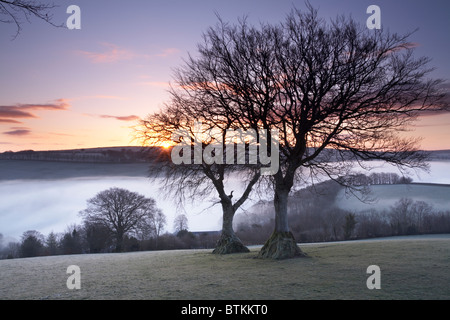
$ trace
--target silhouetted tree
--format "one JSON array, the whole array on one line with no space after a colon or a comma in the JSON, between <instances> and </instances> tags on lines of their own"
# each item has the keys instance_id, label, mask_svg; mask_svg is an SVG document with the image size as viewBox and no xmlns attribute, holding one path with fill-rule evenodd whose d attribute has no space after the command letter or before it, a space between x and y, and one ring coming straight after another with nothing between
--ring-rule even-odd
<instances>
[{"instance_id":1,"label":"silhouetted tree","mask_svg":"<svg viewBox=\"0 0 450 320\"><path fill-rule=\"evenodd\" d=\"M188 219L186 215L184 214L179 214L174 220L174 227L175 233L178 233L182 231L183 230L188 230Z\"/></svg>"},{"instance_id":2,"label":"silhouetted tree","mask_svg":"<svg viewBox=\"0 0 450 320\"><path fill-rule=\"evenodd\" d=\"M59 244L58 239L56 234L53 231L49 233L45 241L46 253L46 254L50 255L54 255L58 254L58 246Z\"/></svg>"},{"instance_id":3,"label":"silhouetted tree","mask_svg":"<svg viewBox=\"0 0 450 320\"><path fill-rule=\"evenodd\" d=\"M107 252L109 248L112 244L112 235L110 231L104 224L94 222L84 221L84 229L87 246L89 253L94 253Z\"/></svg>"},{"instance_id":4,"label":"silhouetted tree","mask_svg":"<svg viewBox=\"0 0 450 320\"><path fill-rule=\"evenodd\" d=\"M244 128L278 130L279 134L280 152L279 156L280 168L271 178L270 185L274 191L275 224L273 233L260 251L259 256L280 259L303 255L290 230L288 219L288 196L296 180L302 179L316 182L325 176L334 179L345 175L357 164L365 160L381 160L402 168L426 168L426 155L417 151L418 140L402 138L398 135L422 113L445 110L449 105L444 103L445 93L441 85L444 81L427 78L431 70L428 66L429 58L414 57L414 48L408 41L410 34L400 35L383 30L371 30L347 17L339 17L329 23L318 17L317 11L308 4L306 12L294 9L280 25L263 24L258 28L249 26L244 19L237 26L221 22L214 28L210 28L204 36L204 43L199 45L197 54L190 56L177 74L177 85L201 105L206 118L213 119L214 125L224 124L220 115L227 115L226 123ZM341 178L340 183L347 184Z\"/></svg>"},{"instance_id":5,"label":"silhouetted tree","mask_svg":"<svg viewBox=\"0 0 450 320\"><path fill-rule=\"evenodd\" d=\"M138 224L136 235L140 241L153 239L155 248L158 248L158 241L161 234L164 229L165 225L167 224L166 217L160 208L156 210L145 216L143 218Z\"/></svg>"},{"instance_id":6,"label":"silhouetted tree","mask_svg":"<svg viewBox=\"0 0 450 320\"><path fill-rule=\"evenodd\" d=\"M20 248L21 257L33 257L41 255L44 245L44 236L39 232L34 230L30 230L23 233L21 241Z\"/></svg>"},{"instance_id":7,"label":"silhouetted tree","mask_svg":"<svg viewBox=\"0 0 450 320\"><path fill-rule=\"evenodd\" d=\"M136 231L140 221L146 216L157 210L156 203L154 199L146 197L135 192L120 188L110 188L110 189L100 192L94 197L87 201L88 205L87 209L80 212L80 214L88 223L100 224L106 227L114 236L116 243L116 251L119 252L123 251L123 241L124 237L127 233Z\"/></svg>"},{"instance_id":8,"label":"silhouetted tree","mask_svg":"<svg viewBox=\"0 0 450 320\"><path fill-rule=\"evenodd\" d=\"M66 232L63 235L60 242L60 246L62 254L79 254L83 252L83 248L81 232L81 227L74 225L68 227Z\"/></svg>"}]
</instances>

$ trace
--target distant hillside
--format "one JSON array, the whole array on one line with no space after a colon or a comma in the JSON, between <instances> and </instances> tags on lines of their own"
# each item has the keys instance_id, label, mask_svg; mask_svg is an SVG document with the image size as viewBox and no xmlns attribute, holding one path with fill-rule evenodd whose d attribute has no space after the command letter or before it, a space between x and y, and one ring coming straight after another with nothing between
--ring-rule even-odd
<instances>
[{"instance_id":1,"label":"distant hillside","mask_svg":"<svg viewBox=\"0 0 450 320\"><path fill-rule=\"evenodd\" d=\"M0 153L0 160L21 160L71 162L82 162L121 163L138 163L147 162L151 159L154 159L157 154L159 154L160 148L156 147L104 147L102 148L95 148L79 149L63 150L41 151L26 150L17 152L8 151L6 152Z\"/></svg>"},{"instance_id":2,"label":"distant hillside","mask_svg":"<svg viewBox=\"0 0 450 320\"><path fill-rule=\"evenodd\" d=\"M450 150L438 150L434 151L430 151L430 160L436 160L434 161L443 160L450 160Z\"/></svg>"},{"instance_id":3,"label":"distant hillside","mask_svg":"<svg viewBox=\"0 0 450 320\"><path fill-rule=\"evenodd\" d=\"M413 183L409 184L385 185L375 185L371 186L371 192L369 195L369 201L363 202L354 195L349 194L345 194L345 190L340 190L335 197L335 206L341 209L353 212L362 212L372 210L382 211L387 210L402 198L409 198L415 201L423 201L433 206L433 209L440 211L448 211L450 208L450 185L438 184Z\"/></svg>"},{"instance_id":4,"label":"distant hillside","mask_svg":"<svg viewBox=\"0 0 450 320\"><path fill-rule=\"evenodd\" d=\"M77 162L85 162L90 163L94 162L109 163L139 163L151 161L162 158L161 147L147 147L127 146L125 147L107 147L89 148L62 150L36 151L32 150L25 150L16 152L8 151L0 153L0 160L19 160ZM429 156L431 161L435 161L450 160L450 150L429 151ZM332 161L334 150L325 150L322 154L323 161ZM349 153L346 153L348 159L352 159L353 156Z\"/></svg>"}]
</instances>

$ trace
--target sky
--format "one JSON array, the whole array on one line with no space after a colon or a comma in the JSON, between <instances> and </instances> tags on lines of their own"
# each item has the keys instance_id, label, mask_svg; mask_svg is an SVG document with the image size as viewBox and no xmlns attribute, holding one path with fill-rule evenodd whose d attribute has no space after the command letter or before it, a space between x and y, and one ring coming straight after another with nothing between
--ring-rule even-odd
<instances>
[{"instance_id":1,"label":"sky","mask_svg":"<svg viewBox=\"0 0 450 320\"><path fill-rule=\"evenodd\" d=\"M45 150L138 145L133 128L140 118L158 110L168 99L167 89L173 78L174 69L181 66L188 53L195 54L197 44L201 42L203 32L217 23L217 13L225 21L235 22L246 14L251 23L267 22L276 23L281 22L294 6L301 10L305 8L305 2L296 0L230 0L224 1L206 0L131 0L125 1L107 0L58 0L52 12L54 24L65 24L70 15L66 11L70 5L77 5L81 10L80 29L57 28L35 18L23 20L21 33L14 39L17 26L0 22L0 151ZM450 50L450 2L446 0L411 1L357 0L310 0L311 5L319 9L319 15L327 19L343 14L349 15L364 25L370 14L366 13L368 5L379 5L381 12L381 26L393 32L404 33L418 29L409 39L416 44L417 55L431 57L431 67L436 67L431 76L450 80L450 61L448 57ZM428 150L450 149L450 113L423 117L408 135L423 138L420 148Z\"/></svg>"}]
</instances>

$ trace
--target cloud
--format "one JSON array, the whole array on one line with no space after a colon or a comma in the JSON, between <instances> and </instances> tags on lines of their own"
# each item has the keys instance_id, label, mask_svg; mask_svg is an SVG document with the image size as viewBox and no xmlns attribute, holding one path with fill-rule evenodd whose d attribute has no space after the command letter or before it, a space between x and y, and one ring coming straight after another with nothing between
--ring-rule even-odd
<instances>
[{"instance_id":1,"label":"cloud","mask_svg":"<svg viewBox=\"0 0 450 320\"><path fill-rule=\"evenodd\" d=\"M31 132L29 128L21 127L14 127L10 129L14 129L15 130L3 132L3 134L14 136L24 136L30 134Z\"/></svg>"},{"instance_id":2,"label":"cloud","mask_svg":"<svg viewBox=\"0 0 450 320\"><path fill-rule=\"evenodd\" d=\"M177 53L181 51L180 50L176 48L166 48L160 53L154 55L154 56L159 57L167 57L169 56Z\"/></svg>"},{"instance_id":3,"label":"cloud","mask_svg":"<svg viewBox=\"0 0 450 320\"><path fill-rule=\"evenodd\" d=\"M120 47L114 44L108 43L101 43L101 46L105 48L104 52L94 52L78 50L77 53L88 58L92 63L110 63L117 62L123 60L129 60L136 56L136 54L129 50Z\"/></svg>"},{"instance_id":4,"label":"cloud","mask_svg":"<svg viewBox=\"0 0 450 320\"><path fill-rule=\"evenodd\" d=\"M16 120L8 119L1 119L0 117L0 124L3 123L10 123L17 124L21 124L22 122Z\"/></svg>"},{"instance_id":5,"label":"cloud","mask_svg":"<svg viewBox=\"0 0 450 320\"><path fill-rule=\"evenodd\" d=\"M67 110L70 106L67 99L58 99L54 101L57 103L49 104L21 104L17 106L19 106L23 109L30 110Z\"/></svg>"},{"instance_id":6,"label":"cloud","mask_svg":"<svg viewBox=\"0 0 450 320\"><path fill-rule=\"evenodd\" d=\"M408 49L413 49L421 46L421 44L416 42L405 42L385 52L387 53L384 54L389 54L403 50Z\"/></svg>"},{"instance_id":7,"label":"cloud","mask_svg":"<svg viewBox=\"0 0 450 320\"><path fill-rule=\"evenodd\" d=\"M0 117L5 118L36 118L36 116L29 112L23 111L21 107L19 106L0 106Z\"/></svg>"},{"instance_id":8,"label":"cloud","mask_svg":"<svg viewBox=\"0 0 450 320\"><path fill-rule=\"evenodd\" d=\"M135 115L119 116L118 116L102 114L101 115L95 114L91 114L85 113L84 115L92 117L97 117L107 119L114 119L122 121L133 121L138 120L141 118Z\"/></svg>"},{"instance_id":9,"label":"cloud","mask_svg":"<svg viewBox=\"0 0 450 320\"><path fill-rule=\"evenodd\" d=\"M0 106L0 122L9 123L21 123L16 120L12 119L21 118L38 118L32 111L41 110L67 110L70 106L67 99L56 99L55 103L41 104L18 104L14 105Z\"/></svg>"},{"instance_id":10,"label":"cloud","mask_svg":"<svg viewBox=\"0 0 450 320\"><path fill-rule=\"evenodd\" d=\"M104 118L111 118L122 121L131 121L138 120L141 118L135 115L123 116L101 115L99 115L99 117Z\"/></svg>"},{"instance_id":11,"label":"cloud","mask_svg":"<svg viewBox=\"0 0 450 320\"><path fill-rule=\"evenodd\" d=\"M138 58L150 59L156 57L161 58L165 58L174 54L175 54L181 51L176 48L166 48L157 53L151 54L146 54L138 53L134 51L121 47L115 44L102 42L99 46L103 47L103 51L101 52L78 50L76 53L87 58L93 63L97 64L108 63L114 63L120 61L129 60L133 59Z\"/></svg>"},{"instance_id":12,"label":"cloud","mask_svg":"<svg viewBox=\"0 0 450 320\"><path fill-rule=\"evenodd\" d=\"M162 88L170 88L171 84L169 82L155 81L144 81L137 84L142 85L148 86Z\"/></svg>"}]
</instances>

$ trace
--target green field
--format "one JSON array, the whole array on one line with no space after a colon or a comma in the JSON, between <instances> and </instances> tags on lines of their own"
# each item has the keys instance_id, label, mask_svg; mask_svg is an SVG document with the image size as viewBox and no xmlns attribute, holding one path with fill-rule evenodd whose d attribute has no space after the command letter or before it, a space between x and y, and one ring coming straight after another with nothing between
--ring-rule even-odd
<instances>
[{"instance_id":1,"label":"green field","mask_svg":"<svg viewBox=\"0 0 450 320\"><path fill-rule=\"evenodd\" d=\"M9 260L0 260L0 299L185 299L192 300L219 299L419 299L450 299L450 235L440 237L418 238L407 238L403 240L368 241L312 244L300 246L309 258L304 258L276 261L255 259L258 249L253 247L250 253L219 256L211 254L209 250L158 251L115 254L99 254L43 257ZM66 283L69 276L66 272L68 265L79 265L81 272L81 289L68 290ZM379 265L381 272L381 289L368 290L366 283L369 276L366 272L369 265Z\"/></svg>"},{"instance_id":2,"label":"green field","mask_svg":"<svg viewBox=\"0 0 450 320\"><path fill-rule=\"evenodd\" d=\"M366 203L363 202L355 196L346 194L344 189L337 194L335 203L338 208L350 211L355 212L373 209L380 210L387 210L402 198L410 198L416 201L423 201L433 206L434 210L439 211L450 211L450 185L438 184L399 184L397 185L375 185L371 186L371 192L369 196L370 200Z\"/></svg>"}]
</instances>

